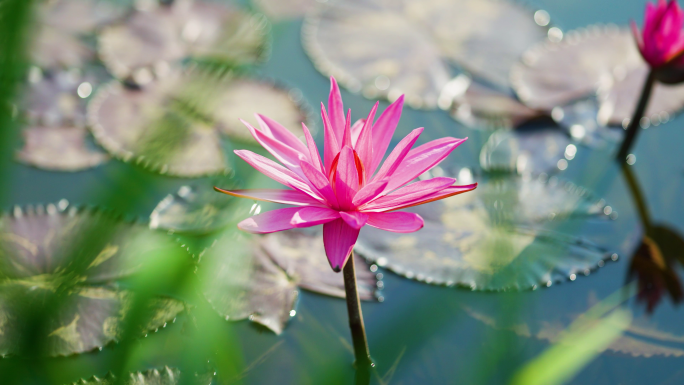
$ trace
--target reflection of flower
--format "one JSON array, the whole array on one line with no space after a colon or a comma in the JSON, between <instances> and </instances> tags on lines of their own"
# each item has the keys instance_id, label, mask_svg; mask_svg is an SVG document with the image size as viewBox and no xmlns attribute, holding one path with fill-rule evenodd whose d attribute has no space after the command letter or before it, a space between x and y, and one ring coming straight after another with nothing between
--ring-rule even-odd
<instances>
[{"instance_id":1,"label":"reflection of flower","mask_svg":"<svg viewBox=\"0 0 684 385\"><path fill-rule=\"evenodd\" d=\"M332 78L328 111L322 106L325 137L324 158L322 162L313 138L305 125L306 146L287 129L263 116L258 116L261 131L244 122L256 140L287 168L247 150L238 150L236 154L266 175L292 189L288 190L217 190L236 196L297 206L270 211L244 220L238 226L243 230L255 233L266 233L324 224L323 230L325 250L332 268L338 272L344 266L363 226L368 225L392 232L414 232L423 227L423 219L414 213L392 211L429 202L473 190L477 185L453 186L456 179L443 177L420 181L404 186L442 161L466 139L444 138L432 141L411 150L423 129L418 128L402 139L376 173L388 147L401 114L403 96L390 105L373 125L377 105L372 109L367 119L358 121L352 126L349 110L345 118L342 100L337 83Z\"/></svg>"},{"instance_id":2,"label":"reflection of flower","mask_svg":"<svg viewBox=\"0 0 684 385\"><path fill-rule=\"evenodd\" d=\"M637 300L644 303L648 313L652 313L665 295L669 295L674 304L680 303L684 298L684 291L680 281L674 269L677 260L672 258L674 254L681 253L681 249L671 249L671 246L682 245L680 238L673 232L665 228L656 227L658 234L653 234L653 237L645 236L634 255L629 268L629 278L637 278L638 286Z\"/></svg>"},{"instance_id":3,"label":"reflection of flower","mask_svg":"<svg viewBox=\"0 0 684 385\"><path fill-rule=\"evenodd\" d=\"M684 52L684 13L675 0L666 1L658 0L658 4L647 3L642 31L641 32L633 21L632 28L640 51L644 59L655 69L672 69L666 68L684 64L682 56ZM666 81L668 79L660 79Z\"/></svg>"}]
</instances>

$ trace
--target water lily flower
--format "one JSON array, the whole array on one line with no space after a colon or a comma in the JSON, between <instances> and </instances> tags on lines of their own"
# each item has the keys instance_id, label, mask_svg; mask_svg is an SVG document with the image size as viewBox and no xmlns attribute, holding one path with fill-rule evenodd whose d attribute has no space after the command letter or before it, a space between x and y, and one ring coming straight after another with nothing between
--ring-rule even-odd
<instances>
[{"instance_id":1,"label":"water lily flower","mask_svg":"<svg viewBox=\"0 0 684 385\"><path fill-rule=\"evenodd\" d=\"M664 1L666 0L658 0L657 5L649 2L646 6L643 31L639 30L633 20L631 25L638 47L644 59L653 69L660 70L662 76L658 76L659 80L666 80L667 75L672 75L672 71L679 68L679 72L684 71L684 23L684 13L678 4L676 0Z\"/></svg>"},{"instance_id":2,"label":"water lily flower","mask_svg":"<svg viewBox=\"0 0 684 385\"><path fill-rule=\"evenodd\" d=\"M397 210L442 199L476 189L477 184L457 186L454 178L440 177L412 182L419 176L437 165L467 139L441 138L413 148L424 128L417 128L399 142L392 152L383 160L401 115L403 104L403 96L393 103L375 120L377 102L366 118L351 124L350 110L345 115L340 90L332 77L327 111L321 102L321 112L324 129L324 148L323 160L308 128L302 124L306 145L290 131L271 119L257 114L258 129L243 121L255 139L283 165L248 150L235 150L236 154L256 169L290 189L216 190L233 196L294 206L270 211L242 220L238 225L241 230L259 234L322 225L325 250L332 269L338 272L344 267L362 228L366 225L393 232L408 233L420 230L425 223L418 214Z\"/></svg>"}]
</instances>

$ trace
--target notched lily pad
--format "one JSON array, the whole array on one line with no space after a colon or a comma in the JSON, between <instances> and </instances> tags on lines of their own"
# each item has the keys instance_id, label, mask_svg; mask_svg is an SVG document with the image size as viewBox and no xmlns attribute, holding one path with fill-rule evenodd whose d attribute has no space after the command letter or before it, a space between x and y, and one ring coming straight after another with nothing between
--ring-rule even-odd
<instances>
[{"instance_id":1,"label":"notched lily pad","mask_svg":"<svg viewBox=\"0 0 684 385\"><path fill-rule=\"evenodd\" d=\"M66 204L30 207L24 210L16 208L13 215L4 215L0 221L0 354L16 353L24 333L27 305L41 307L54 301L56 294L67 290L48 325L45 354L52 356L80 353L102 347L120 337L122 322L131 304L132 295L111 285L111 281L128 276L138 270L145 262L145 257L151 253L167 253L178 247L163 234L147 230L143 225L127 223L107 213L91 210L65 210ZM169 322L185 307L181 302L166 298L155 298L148 303L150 317L143 326L142 331L155 330ZM92 230L109 236L84 239ZM77 252L71 248L75 245L79 245Z\"/></svg>"},{"instance_id":2,"label":"notched lily pad","mask_svg":"<svg viewBox=\"0 0 684 385\"><path fill-rule=\"evenodd\" d=\"M623 125L627 122L635 106L648 70L647 65L641 57L633 37L629 31L612 25L606 26L594 26L584 29L568 32L563 40L557 43L547 42L531 49L523 55L521 63L515 65L511 71L511 82L521 100L530 107L550 111L557 107L563 107L575 101L591 96L597 96L597 112L596 119L599 125ZM656 84L645 116L653 119L656 124L667 121L672 114L684 107L684 86L671 86Z\"/></svg>"},{"instance_id":3,"label":"notched lily pad","mask_svg":"<svg viewBox=\"0 0 684 385\"><path fill-rule=\"evenodd\" d=\"M171 368L166 366L160 369L153 369L142 372L129 373L127 377L121 382L117 382L115 376L110 372L105 377L101 378L94 376L89 379L75 382L69 385L114 385L118 383L124 385L176 385L181 383L180 380L182 378L184 384L201 385L208 385L212 383L213 379L213 374L209 373L205 374L195 374L194 376L187 374L182 374L180 370L176 368ZM189 381L186 380L186 376L190 377Z\"/></svg>"},{"instance_id":4,"label":"notched lily pad","mask_svg":"<svg viewBox=\"0 0 684 385\"><path fill-rule=\"evenodd\" d=\"M582 238L548 230L554 221L562 218L585 219L607 217L604 213L605 201L592 199L585 190L568 183L562 183L553 177L548 181L527 176L522 178L513 177L495 178L480 184L475 192L416 207L410 210L421 215L425 221L425 227L417 233L407 234L392 233L370 228L362 230L356 249L365 257L400 274L428 283L465 286L475 290L533 289L541 285L550 286L553 282L567 279L574 280L578 274L588 274L610 256L605 250Z\"/></svg>"},{"instance_id":5,"label":"notched lily pad","mask_svg":"<svg viewBox=\"0 0 684 385\"><path fill-rule=\"evenodd\" d=\"M504 88L508 88L508 75L510 68L524 51L546 38L546 29L535 24L532 13L513 2L469 0L460 1L436 0L425 1L355 0L344 2L331 2L308 16L303 32L305 48L319 70L325 74L337 77L338 81L353 92L363 91L364 95L370 98L381 96L393 99L404 93L410 106L420 108L435 108L441 91L451 77L449 65L453 64Z\"/></svg>"},{"instance_id":6,"label":"notched lily pad","mask_svg":"<svg viewBox=\"0 0 684 385\"><path fill-rule=\"evenodd\" d=\"M105 64L112 73L121 78L132 76L139 79L155 74L162 75L182 59L190 57L233 65L251 64L263 60L267 53L267 34L270 27L263 16L248 13L231 6L209 1L178 0L169 5L154 5L150 8L140 10L129 17L124 23L107 28L99 35L99 52Z\"/></svg>"},{"instance_id":7,"label":"notched lily pad","mask_svg":"<svg viewBox=\"0 0 684 385\"><path fill-rule=\"evenodd\" d=\"M489 171L499 171L516 172L520 174L531 173L531 174L550 173L559 169L566 169L568 160L573 160L577 150L576 146L570 144L570 137L555 127L545 127L543 128L535 128L511 130L504 129L494 132L489 138L481 150L480 155L480 164L483 169Z\"/></svg>"},{"instance_id":8,"label":"notched lily pad","mask_svg":"<svg viewBox=\"0 0 684 385\"><path fill-rule=\"evenodd\" d=\"M344 286L342 274L332 272L324 253L321 235L290 230L248 240L240 234L222 239L201 255L200 274L205 282L204 295L218 313L228 320L237 320L248 319L267 327L277 334L281 333L289 319L296 314L295 305L299 294L298 287L321 294L339 297L344 297ZM360 297L365 300L377 299L375 289L380 286L375 275L361 259L357 259L357 275Z\"/></svg>"}]
</instances>

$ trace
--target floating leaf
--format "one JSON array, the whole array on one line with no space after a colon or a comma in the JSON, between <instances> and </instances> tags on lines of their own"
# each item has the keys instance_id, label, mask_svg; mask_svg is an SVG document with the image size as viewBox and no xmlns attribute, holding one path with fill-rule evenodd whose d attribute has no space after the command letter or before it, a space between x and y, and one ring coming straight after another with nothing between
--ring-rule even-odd
<instances>
[{"instance_id":1,"label":"floating leaf","mask_svg":"<svg viewBox=\"0 0 684 385\"><path fill-rule=\"evenodd\" d=\"M281 333L293 310L298 296L297 284L261 250L240 236L232 238L228 237L220 240L202 257L201 267L205 281L204 295L216 311L227 320L236 320L249 319L267 327L277 334Z\"/></svg>"},{"instance_id":2,"label":"floating leaf","mask_svg":"<svg viewBox=\"0 0 684 385\"><path fill-rule=\"evenodd\" d=\"M342 298L346 297L344 287L343 275L335 272L331 269L324 250L322 233L318 231L313 233L292 230L269 234L263 237L260 242L264 251L282 268L296 281L299 287L318 293ZM369 270L366 262L355 254L357 286L361 300L374 300L378 281L375 274Z\"/></svg>"},{"instance_id":3,"label":"floating leaf","mask_svg":"<svg viewBox=\"0 0 684 385\"><path fill-rule=\"evenodd\" d=\"M523 174L527 173L538 174L544 172L551 172L563 166L558 164L567 152L569 160L574 158L577 147L570 145L570 138L555 127L547 127L539 129L534 128L526 129L508 130L504 129L496 132L491 135L480 152L480 164L483 169L489 171L511 171Z\"/></svg>"},{"instance_id":4,"label":"floating leaf","mask_svg":"<svg viewBox=\"0 0 684 385\"><path fill-rule=\"evenodd\" d=\"M229 197L217 193L213 188L213 184L202 184L198 186L182 186L176 193L167 195L154 209L150 216L150 228L159 228L184 233L209 233L225 227L231 223L236 223L238 218L242 218L248 215L244 207L236 207L237 198ZM220 186L228 188L224 181Z\"/></svg>"},{"instance_id":5,"label":"floating leaf","mask_svg":"<svg viewBox=\"0 0 684 385\"><path fill-rule=\"evenodd\" d=\"M321 234L304 233L297 231L286 231L255 238L251 243L241 235L221 239L201 256L200 270L206 284L204 294L217 312L228 320L239 320L247 318L269 328L277 334L281 333L289 319L295 314L294 308L298 295L298 286L317 293L344 298L344 286L342 274L332 272L324 252ZM375 276L361 259L357 259L358 264L357 273L359 293L363 300L375 299L375 288L380 286Z\"/></svg>"},{"instance_id":6,"label":"floating leaf","mask_svg":"<svg viewBox=\"0 0 684 385\"><path fill-rule=\"evenodd\" d=\"M531 49L523 55L522 62L512 68L511 77L513 86L521 100L530 107L550 111L557 107L562 107L587 96L597 95L598 109L596 119L600 125L620 125L630 118L648 70L647 65L640 56L634 38L628 30L610 26L594 26L576 31L568 32L563 40L557 43L547 42ZM684 106L684 86L669 86L657 83L645 115L658 123L669 120L669 116Z\"/></svg>"},{"instance_id":7,"label":"floating leaf","mask_svg":"<svg viewBox=\"0 0 684 385\"><path fill-rule=\"evenodd\" d=\"M221 142L212 113L218 108L216 96L225 82L208 76L180 74L176 74L151 84L142 89L128 88L115 81L102 88L89 107L88 115L95 138L108 152L125 161L132 161L164 174L189 177L228 172Z\"/></svg>"},{"instance_id":8,"label":"floating leaf","mask_svg":"<svg viewBox=\"0 0 684 385\"><path fill-rule=\"evenodd\" d=\"M303 103L303 98L299 89L287 90L264 81L241 79L233 82L225 90L220 97L220 108L216 111L217 119L221 124L221 130L232 138L251 142L255 142L248 129L239 120L244 119L255 127L259 126L253 113L257 112L281 124L299 137L303 136L301 124L308 120L308 106Z\"/></svg>"},{"instance_id":9,"label":"floating leaf","mask_svg":"<svg viewBox=\"0 0 684 385\"><path fill-rule=\"evenodd\" d=\"M448 82L441 92L438 103L440 108L448 110L453 118L469 127L483 129L512 128L530 120L541 117L541 113L526 106L516 99L513 95L487 87L462 74Z\"/></svg>"},{"instance_id":10,"label":"floating leaf","mask_svg":"<svg viewBox=\"0 0 684 385\"><path fill-rule=\"evenodd\" d=\"M366 97L382 96L394 99L404 92L409 103L412 107L433 108L437 106L439 94L451 76L449 64L456 64L478 76L505 88L508 88L508 75L510 68L528 47L545 39L547 30L535 24L531 12L512 2L505 1L477 0L450 1L444 0L419 1L415 0L394 1L384 0L355 0L344 2L331 2L308 17L303 31L305 48L319 70L327 75L332 75L353 92L362 91Z\"/></svg>"},{"instance_id":11,"label":"floating leaf","mask_svg":"<svg viewBox=\"0 0 684 385\"><path fill-rule=\"evenodd\" d=\"M182 375L179 369L167 367L160 369L153 369L142 372L129 373L127 377L121 382L117 382L115 377L110 373L102 379L94 376L87 380L81 380L73 383L70 385L114 385L118 384L125 385L179 385L182 377L183 384L200 385L208 385L212 383L213 378L213 374L209 373L205 374L197 374L188 381L185 377L189 375Z\"/></svg>"},{"instance_id":12,"label":"floating leaf","mask_svg":"<svg viewBox=\"0 0 684 385\"><path fill-rule=\"evenodd\" d=\"M319 3L317 0L255 0L255 2L258 6L267 16L270 20L277 20L301 18L303 17Z\"/></svg>"},{"instance_id":13,"label":"floating leaf","mask_svg":"<svg viewBox=\"0 0 684 385\"><path fill-rule=\"evenodd\" d=\"M262 16L249 14L230 6L209 1L198 1L178 0L169 5L159 4L135 13L124 23L104 29L99 38L100 55L111 72L122 79L132 75L137 80L152 75L151 71L160 76L169 71L169 66L189 56L202 59L222 62L233 65L252 64L263 59L266 52L268 25Z\"/></svg>"},{"instance_id":14,"label":"floating leaf","mask_svg":"<svg viewBox=\"0 0 684 385\"><path fill-rule=\"evenodd\" d=\"M80 68L96 58L96 52L79 39L77 36L64 32L48 26L40 26L35 31L36 35L30 50L30 55L32 62L42 68Z\"/></svg>"},{"instance_id":15,"label":"floating leaf","mask_svg":"<svg viewBox=\"0 0 684 385\"><path fill-rule=\"evenodd\" d=\"M97 28L123 17L127 9L121 2L102 0L56 0L42 3L38 10L40 18L42 22L58 30L75 34L92 32Z\"/></svg>"},{"instance_id":16,"label":"floating leaf","mask_svg":"<svg viewBox=\"0 0 684 385\"><path fill-rule=\"evenodd\" d=\"M75 71L59 71L45 75L36 67L32 67L29 76L30 84L22 107L28 121L28 127L23 130L24 147L17 154L17 159L28 164L49 170L70 171L81 170L96 166L108 160L107 155L87 141L88 132L85 126L86 104L85 97L89 95L97 80L92 76L83 76Z\"/></svg>"},{"instance_id":17,"label":"floating leaf","mask_svg":"<svg viewBox=\"0 0 684 385\"><path fill-rule=\"evenodd\" d=\"M593 200L586 191L568 183L561 183L553 177L548 181L529 177L493 179L480 184L474 193L415 207L411 211L418 213L425 219L425 227L417 233L399 234L369 228L362 230L356 249L367 258L400 274L429 283L465 286L480 290L529 289L574 277L580 273L589 274L590 270L601 264L608 255L604 250L580 238L546 230L553 219L574 217L581 218L603 217L604 202Z\"/></svg>"}]
</instances>

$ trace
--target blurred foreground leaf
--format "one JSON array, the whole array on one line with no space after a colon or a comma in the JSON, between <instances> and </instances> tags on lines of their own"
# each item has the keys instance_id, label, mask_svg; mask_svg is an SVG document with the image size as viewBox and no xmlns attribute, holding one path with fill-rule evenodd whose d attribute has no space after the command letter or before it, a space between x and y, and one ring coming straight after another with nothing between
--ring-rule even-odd
<instances>
[{"instance_id":1,"label":"blurred foreground leaf","mask_svg":"<svg viewBox=\"0 0 684 385\"><path fill-rule=\"evenodd\" d=\"M102 379L94 376L89 379L75 382L69 385L114 385L118 384L129 385L178 385L182 384L195 385L207 385L211 384L213 377L211 374L183 374L177 369L166 366L161 369L153 369L142 372L129 373L122 381L116 381L116 378L110 373Z\"/></svg>"}]
</instances>

